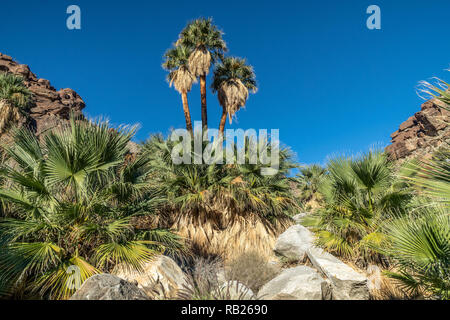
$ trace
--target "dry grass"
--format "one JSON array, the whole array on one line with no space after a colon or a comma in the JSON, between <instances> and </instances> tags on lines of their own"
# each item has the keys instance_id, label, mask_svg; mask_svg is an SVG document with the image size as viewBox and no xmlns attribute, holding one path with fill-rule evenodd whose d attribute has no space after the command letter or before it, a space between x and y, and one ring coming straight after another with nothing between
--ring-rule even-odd
<instances>
[{"instance_id":1,"label":"dry grass","mask_svg":"<svg viewBox=\"0 0 450 320\"><path fill-rule=\"evenodd\" d=\"M267 258L259 254L259 252L253 250L245 252L226 265L226 278L229 280L236 280L250 288L254 292L258 292L261 287L279 274L280 268L275 265L271 265L267 259Z\"/></svg>"},{"instance_id":2,"label":"dry grass","mask_svg":"<svg viewBox=\"0 0 450 320\"><path fill-rule=\"evenodd\" d=\"M256 215L249 214L245 217L237 215L228 215L225 213L215 213L210 212L197 216L185 214L179 214L175 221L171 221L167 227L173 230L177 230L177 234L188 240L190 252L194 255L207 258L210 257L219 256L225 261L231 261L246 252L254 250L259 252L259 254L269 260L274 258L273 248L277 238L289 225L289 220L284 221L281 219L274 224L270 223L263 218Z\"/></svg>"},{"instance_id":3,"label":"dry grass","mask_svg":"<svg viewBox=\"0 0 450 320\"><path fill-rule=\"evenodd\" d=\"M242 287L232 280L226 279L222 261L218 258L207 259L201 258L195 258L187 273L187 283L178 291L177 299L182 300L252 300L257 299L255 295L251 293L249 288Z\"/></svg>"}]
</instances>

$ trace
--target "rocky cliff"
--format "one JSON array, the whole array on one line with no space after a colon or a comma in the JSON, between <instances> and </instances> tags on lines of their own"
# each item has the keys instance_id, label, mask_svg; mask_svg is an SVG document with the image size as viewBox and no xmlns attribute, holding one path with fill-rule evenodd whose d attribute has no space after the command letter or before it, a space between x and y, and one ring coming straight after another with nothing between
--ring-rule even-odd
<instances>
[{"instance_id":1,"label":"rocky cliff","mask_svg":"<svg viewBox=\"0 0 450 320\"><path fill-rule=\"evenodd\" d=\"M398 130L391 134L392 142L386 149L393 159L398 160L430 155L440 148L450 148L450 112L441 107L444 104L436 99L432 99L422 104L420 111L416 113L407 120L401 124Z\"/></svg>"},{"instance_id":2,"label":"rocky cliff","mask_svg":"<svg viewBox=\"0 0 450 320\"><path fill-rule=\"evenodd\" d=\"M17 63L9 56L0 53L0 72L7 72L20 75L24 78L25 85L29 88L33 95L34 104L31 108L27 123L30 127L38 136L42 133L57 126L63 122L68 120L71 112L78 116L83 114L81 112L85 105L81 97L72 89L62 89L58 91L52 86L48 80L38 78L30 69L27 65Z\"/></svg>"}]
</instances>

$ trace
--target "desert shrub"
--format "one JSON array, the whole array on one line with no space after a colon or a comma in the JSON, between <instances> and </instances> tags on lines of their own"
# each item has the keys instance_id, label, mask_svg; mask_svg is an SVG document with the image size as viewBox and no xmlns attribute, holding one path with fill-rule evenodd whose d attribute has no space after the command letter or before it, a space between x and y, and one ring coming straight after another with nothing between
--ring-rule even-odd
<instances>
[{"instance_id":1,"label":"desert shrub","mask_svg":"<svg viewBox=\"0 0 450 320\"><path fill-rule=\"evenodd\" d=\"M236 280L250 288L255 293L259 291L262 286L274 278L279 272L279 267L270 264L268 260L256 251L250 251L242 254L230 262L228 264L226 268L226 278L229 280Z\"/></svg>"}]
</instances>

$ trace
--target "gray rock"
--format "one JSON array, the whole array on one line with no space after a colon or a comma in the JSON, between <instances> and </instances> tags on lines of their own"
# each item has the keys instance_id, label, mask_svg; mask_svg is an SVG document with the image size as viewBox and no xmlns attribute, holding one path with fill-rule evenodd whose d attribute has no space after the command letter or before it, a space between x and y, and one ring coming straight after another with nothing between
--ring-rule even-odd
<instances>
[{"instance_id":1,"label":"gray rock","mask_svg":"<svg viewBox=\"0 0 450 320\"><path fill-rule=\"evenodd\" d=\"M287 269L275 278L270 281L262 287L258 294L258 298L264 300L321 300L327 297L329 291L327 282L312 268L305 266L298 266L298 267Z\"/></svg>"},{"instance_id":2,"label":"gray rock","mask_svg":"<svg viewBox=\"0 0 450 320\"><path fill-rule=\"evenodd\" d=\"M161 255L156 257L151 261L145 264L142 271L131 270L123 265L119 265L114 269L113 274L130 282L137 283L138 287L143 290L151 297L156 299L165 298L171 299L176 297L178 292L187 282L186 276L178 265L171 258Z\"/></svg>"},{"instance_id":3,"label":"gray rock","mask_svg":"<svg viewBox=\"0 0 450 320\"><path fill-rule=\"evenodd\" d=\"M312 233L308 229L301 225L294 225L286 230L285 232L280 235L276 242L274 250L277 253L287 258L297 260L303 260L306 255L306 251L313 245L314 237Z\"/></svg>"},{"instance_id":4,"label":"gray rock","mask_svg":"<svg viewBox=\"0 0 450 320\"><path fill-rule=\"evenodd\" d=\"M364 275L359 273L352 268L335 257L319 248L310 247L307 252L309 258L313 265L329 279L331 283L332 297L333 300L368 300L369 296L368 279Z\"/></svg>"},{"instance_id":5,"label":"gray rock","mask_svg":"<svg viewBox=\"0 0 450 320\"><path fill-rule=\"evenodd\" d=\"M99 274L88 278L69 300L149 300L145 293L134 284L126 281L116 276L108 274Z\"/></svg>"}]
</instances>

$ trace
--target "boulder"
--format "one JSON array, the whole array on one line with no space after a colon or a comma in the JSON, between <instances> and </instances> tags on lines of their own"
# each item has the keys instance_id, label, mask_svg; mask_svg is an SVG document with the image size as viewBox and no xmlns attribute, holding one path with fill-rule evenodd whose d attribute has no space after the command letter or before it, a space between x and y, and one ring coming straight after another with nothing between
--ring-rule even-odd
<instances>
[{"instance_id":1,"label":"boulder","mask_svg":"<svg viewBox=\"0 0 450 320\"><path fill-rule=\"evenodd\" d=\"M130 282L137 283L138 287L142 289L151 297L156 299L165 298L171 299L175 298L178 292L187 282L186 276L178 265L171 258L161 255L154 258L152 261L145 264L142 271L131 270L123 265L118 265L112 273Z\"/></svg>"},{"instance_id":2,"label":"boulder","mask_svg":"<svg viewBox=\"0 0 450 320\"><path fill-rule=\"evenodd\" d=\"M276 242L274 250L277 253L287 258L297 260L303 260L306 255L306 251L313 245L314 237L312 233L308 229L301 225L294 225L289 228L283 233L279 236Z\"/></svg>"},{"instance_id":3,"label":"boulder","mask_svg":"<svg viewBox=\"0 0 450 320\"><path fill-rule=\"evenodd\" d=\"M255 299L255 295L251 289L247 287L243 284L238 281L232 280L234 281L228 281L222 284L220 288L221 293L221 297L222 296L228 300L250 300Z\"/></svg>"},{"instance_id":4,"label":"boulder","mask_svg":"<svg viewBox=\"0 0 450 320\"><path fill-rule=\"evenodd\" d=\"M146 294L134 284L126 281L116 276L108 274L99 274L88 278L69 300L149 300Z\"/></svg>"},{"instance_id":5,"label":"boulder","mask_svg":"<svg viewBox=\"0 0 450 320\"><path fill-rule=\"evenodd\" d=\"M363 274L359 273L352 268L335 257L319 248L310 247L307 252L309 259L313 265L329 279L331 284L332 298L334 300L368 300L369 296L368 279Z\"/></svg>"},{"instance_id":6,"label":"boulder","mask_svg":"<svg viewBox=\"0 0 450 320\"><path fill-rule=\"evenodd\" d=\"M258 294L258 299L269 300L321 300L329 296L328 291L329 291L327 282L312 268L305 266L298 266L296 267L284 270L282 273L270 281L262 287Z\"/></svg>"}]
</instances>

